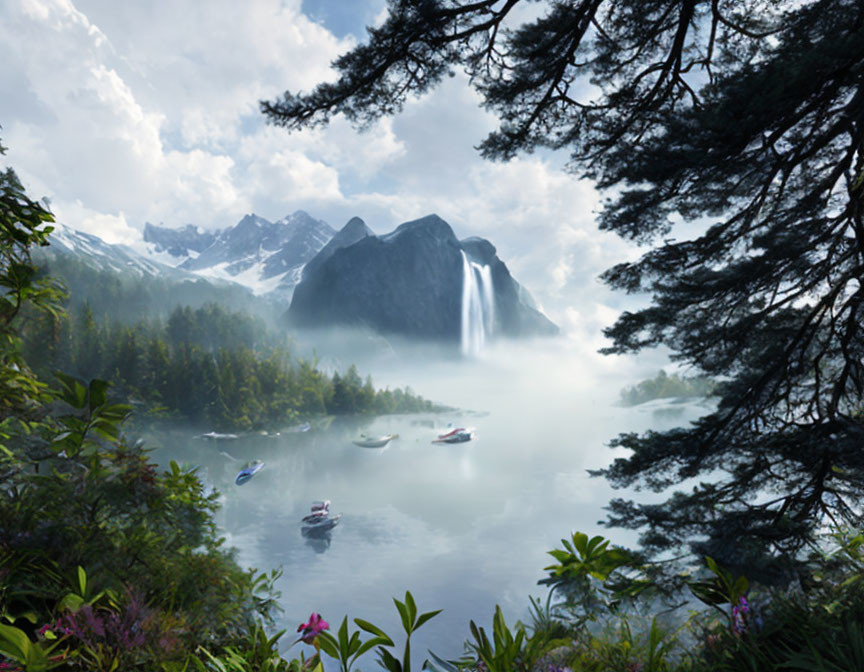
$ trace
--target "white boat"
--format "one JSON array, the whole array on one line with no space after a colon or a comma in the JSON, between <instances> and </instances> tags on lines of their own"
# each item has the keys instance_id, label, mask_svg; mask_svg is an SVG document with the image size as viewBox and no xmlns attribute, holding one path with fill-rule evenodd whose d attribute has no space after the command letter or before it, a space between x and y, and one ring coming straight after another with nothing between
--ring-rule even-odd
<instances>
[{"instance_id":1,"label":"white boat","mask_svg":"<svg viewBox=\"0 0 864 672\"><path fill-rule=\"evenodd\" d=\"M366 448L380 448L385 446L393 439L398 438L398 434L391 434L378 437L369 437L363 434L361 434L360 438L353 441L354 445Z\"/></svg>"},{"instance_id":2,"label":"white boat","mask_svg":"<svg viewBox=\"0 0 864 672\"><path fill-rule=\"evenodd\" d=\"M314 501L311 506L311 513L305 516L302 520L303 524L316 525L318 524L323 520L328 518L331 501L329 500L324 500L322 501Z\"/></svg>"},{"instance_id":3,"label":"white boat","mask_svg":"<svg viewBox=\"0 0 864 672\"><path fill-rule=\"evenodd\" d=\"M203 434L198 435L194 438L198 438L212 440L231 440L238 439L240 435L227 433L208 432Z\"/></svg>"},{"instance_id":4,"label":"white boat","mask_svg":"<svg viewBox=\"0 0 864 672\"><path fill-rule=\"evenodd\" d=\"M312 503L311 507L311 511L314 513L323 510L328 512L331 504L331 500L317 500Z\"/></svg>"},{"instance_id":5,"label":"white boat","mask_svg":"<svg viewBox=\"0 0 864 672\"><path fill-rule=\"evenodd\" d=\"M303 517L301 521L301 533L305 536L312 536L325 535L337 525L342 516L341 513L331 517L329 514L330 504L330 500L322 500L320 501L314 501L311 506L311 513Z\"/></svg>"}]
</instances>

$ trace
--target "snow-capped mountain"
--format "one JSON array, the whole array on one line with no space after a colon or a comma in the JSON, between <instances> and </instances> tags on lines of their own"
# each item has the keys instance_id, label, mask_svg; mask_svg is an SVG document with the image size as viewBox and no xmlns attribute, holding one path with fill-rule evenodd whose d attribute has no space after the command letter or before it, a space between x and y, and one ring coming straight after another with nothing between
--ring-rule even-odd
<instances>
[{"instance_id":1,"label":"snow-capped mountain","mask_svg":"<svg viewBox=\"0 0 864 672\"><path fill-rule=\"evenodd\" d=\"M144 243L152 243L152 249L154 253L166 253L173 259L196 256L213 244L219 232L213 233L205 231L199 227L189 224L182 228L178 229L156 226L148 222L145 226L143 234Z\"/></svg>"},{"instance_id":2,"label":"snow-capped mountain","mask_svg":"<svg viewBox=\"0 0 864 672\"><path fill-rule=\"evenodd\" d=\"M304 211L298 211L273 223L255 214L247 214L233 227L212 234L190 224L177 230L149 224L145 225L144 240L138 251L146 258L207 277L233 281L249 287L256 294L275 293L289 297L301 276L303 266L337 233L325 222L313 218Z\"/></svg>"},{"instance_id":3,"label":"snow-capped mountain","mask_svg":"<svg viewBox=\"0 0 864 672\"><path fill-rule=\"evenodd\" d=\"M107 243L97 236L77 230L58 222L53 225L54 229L49 238L49 246L39 252L49 256L53 254L65 254L72 255L84 261L90 266L99 270L106 270L124 274L130 272L138 276L144 275L155 276L187 277L194 278L193 274L174 269L171 264L162 263L157 259L143 256L131 248L123 245Z\"/></svg>"}]
</instances>

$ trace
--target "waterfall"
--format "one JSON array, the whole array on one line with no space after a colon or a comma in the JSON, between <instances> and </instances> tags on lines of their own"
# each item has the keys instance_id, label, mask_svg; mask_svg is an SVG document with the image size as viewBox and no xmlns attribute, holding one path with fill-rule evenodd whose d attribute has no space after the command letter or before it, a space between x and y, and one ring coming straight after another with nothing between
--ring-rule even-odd
<instances>
[{"instance_id":1,"label":"waterfall","mask_svg":"<svg viewBox=\"0 0 864 672\"><path fill-rule=\"evenodd\" d=\"M461 315L461 347L463 354L472 355L479 353L483 348L486 339L494 330L494 289L492 280L491 269L488 265L483 265L470 261L464 251L462 251L463 267L463 281Z\"/></svg>"}]
</instances>

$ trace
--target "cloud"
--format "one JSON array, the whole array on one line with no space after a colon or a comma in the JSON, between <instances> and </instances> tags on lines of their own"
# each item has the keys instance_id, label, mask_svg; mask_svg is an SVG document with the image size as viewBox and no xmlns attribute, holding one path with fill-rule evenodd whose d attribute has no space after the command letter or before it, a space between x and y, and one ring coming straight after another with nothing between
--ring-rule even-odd
<instances>
[{"instance_id":1,"label":"cloud","mask_svg":"<svg viewBox=\"0 0 864 672\"><path fill-rule=\"evenodd\" d=\"M460 236L480 235L491 239L516 278L527 287L552 318L579 331L583 327L566 311L576 304L588 316L617 302L595 279L601 271L636 252L613 235L598 233L594 220L600 203L592 185L562 172L563 158L543 152L504 163L489 163L473 149L498 124L462 74L447 79L434 93L408 101L402 114L381 120L362 134L338 117L327 128L291 133L265 124L257 109L257 100L277 96L284 90L301 91L334 77L329 62L355 43L352 34L340 38L302 14L300 0L176 2L119 3L109 0L9 0L0 6L0 62L11 64L15 73L0 72L0 121L12 164L36 196L50 196L68 225L124 241L147 221L223 228L251 210L272 219L302 208L336 226L359 214L380 234L407 220L435 212L448 220Z\"/></svg>"},{"instance_id":2,"label":"cloud","mask_svg":"<svg viewBox=\"0 0 864 672\"><path fill-rule=\"evenodd\" d=\"M87 12L66 0L12 0L0 9L0 59L20 66L16 79L0 80L27 89L29 105L1 106L4 137L11 150L8 159L29 186L58 203L81 203L81 208L66 208L70 225L82 228L98 220L73 219L78 212L102 212L105 225L122 220L139 228L147 220L178 224L188 221L224 226L255 206L254 197L270 184L262 178L275 170L276 177L291 178L299 197L338 198L338 180L327 166L321 166L299 153L271 152L247 158L254 166L236 164L236 147L246 115L257 115L257 98L277 93L284 86L306 87L329 75L329 61L351 41L340 41L298 13L298 6L267 0L250 3L133 3L80 2ZM248 175L263 176L255 185Z\"/></svg>"},{"instance_id":3,"label":"cloud","mask_svg":"<svg viewBox=\"0 0 864 672\"><path fill-rule=\"evenodd\" d=\"M76 221L76 229L99 236L108 243L115 244L133 244L140 240L140 232L130 226L123 212L112 215L87 209L80 201L69 202L59 201L51 203L51 209L58 222Z\"/></svg>"}]
</instances>

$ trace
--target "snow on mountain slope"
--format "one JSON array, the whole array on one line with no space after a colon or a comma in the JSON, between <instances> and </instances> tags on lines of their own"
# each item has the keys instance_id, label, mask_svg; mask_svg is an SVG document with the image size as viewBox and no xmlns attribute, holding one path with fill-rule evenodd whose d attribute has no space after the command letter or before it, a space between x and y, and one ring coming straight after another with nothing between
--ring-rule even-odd
<instances>
[{"instance_id":1,"label":"snow on mountain slope","mask_svg":"<svg viewBox=\"0 0 864 672\"><path fill-rule=\"evenodd\" d=\"M123 273L131 272L139 275L179 275L171 265L163 263L158 259L142 256L133 249L123 245L107 243L95 235L79 231L58 222L54 225L55 231L50 235L48 252L72 254L96 268Z\"/></svg>"},{"instance_id":2,"label":"snow on mountain slope","mask_svg":"<svg viewBox=\"0 0 864 672\"><path fill-rule=\"evenodd\" d=\"M151 274L182 274L188 277L198 276L241 284L257 295L270 294L280 298L289 299L302 274L303 267L335 235L335 231L323 221L314 219L304 211L298 211L273 223L255 214L246 215L234 226L221 231L209 232L190 224L177 229L146 224L141 240L130 246L109 245L97 237L60 225L52 236L52 242L67 251L90 259L101 267Z\"/></svg>"}]
</instances>

